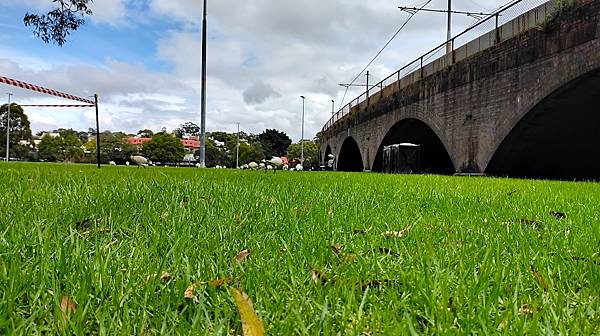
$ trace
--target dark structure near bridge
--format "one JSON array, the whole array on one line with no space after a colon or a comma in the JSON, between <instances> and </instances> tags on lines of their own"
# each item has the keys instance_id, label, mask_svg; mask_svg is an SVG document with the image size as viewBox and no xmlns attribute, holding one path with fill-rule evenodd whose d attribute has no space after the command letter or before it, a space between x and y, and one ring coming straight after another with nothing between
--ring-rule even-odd
<instances>
[{"instance_id":1,"label":"dark structure near bridge","mask_svg":"<svg viewBox=\"0 0 600 336\"><path fill-rule=\"evenodd\" d=\"M487 33L427 65L420 64L409 73L398 72L370 92L344 108L327 123L323 130L322 152L324 157L332 153L337 157L336 169L342 171L383 171L383 148L392 144L411 143L420 145L420 167L423 172L446 174L483 174L503 176L568 179L592 179L600 177L600 0L579 0L570 5L557 10L554 0L493 28Z\"/></svg>"}]
</instances>

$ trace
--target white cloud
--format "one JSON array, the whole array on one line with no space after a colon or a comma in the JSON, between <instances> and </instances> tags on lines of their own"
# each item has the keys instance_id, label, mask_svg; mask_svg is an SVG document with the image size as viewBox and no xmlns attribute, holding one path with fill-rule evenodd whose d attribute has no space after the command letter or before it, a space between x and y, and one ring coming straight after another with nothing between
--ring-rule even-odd
<instances>
[{"instance_id":1,"label":"white cloud","mask_svg":"<svg viewBox=\"0 0 600 336\"><path fill-rule=\"evenodd\" d=\"M397 3L386 0L356 0L334 1L311 0L287 1L257 0L242 2L235 0L209 1L208 80L208 106L207 128L233 131L239 121L246 132L259 132L267 128L277 128L286 132L296 140L300 139L301 107L300 95L306 95L306 138L319 131L330 115L332 98L338 106L345 91L337 84L351 81L408 16L396 9L397 5L415 5L424 1L407 0ZM0 60L0 73L80 95L88 95L97 90L101 95L101 117L103 128L133 132L143 128L160 129L163 125L172 128L185 121L199 122L200 62L201 48L199 27L202 11L202 0L148 0L149 12L141 12L140 3L132 0L96 0L92 22L118 25L140 22L142 16L150 22L167 23L171 30L157 33L156 58L170 64L173 70L167 73L148 70L142 59L135 65L109 59L99 66L87 64L58 65L31 55L10 56L12 61ZM372 83L381 80L405 64L443 41L445 34L445 19L443 15L422 13L418 15L370 68ZM93 126L93 111L54 112L53 119L62 126L82 128ZM481 0L469 0L455 5L457 9L482 11ZM33 8L44 8L50 0L7 0L16 3L24 1ZM456 17L454 29L458 31L472 23L472 19ZM428 8L444 8L445 0L434 0ZM362 89L353 89L347 94L346 102L360 94ZM493 8L501 4L499 0L486 0L484 7ZM35 123L49 124L48 120L37 118L46 111L32 111L37 113ZM23 98L35 98L31 93L21 92ZM38 101L57 101L52 98L43 98Z\"/></svg>"},{"instance_id":2,"label":"white cloud","mask_svg":"<svg viewBox=\"0 0 600 336\"><path fill-rule=\"evenodd\" d=\"M92 2L90 7L93 12L92 21L99 23L106 23L114 25L122 23L128 12L127 9L126 0L97 0Z\"/></svg>"}]
</instances>

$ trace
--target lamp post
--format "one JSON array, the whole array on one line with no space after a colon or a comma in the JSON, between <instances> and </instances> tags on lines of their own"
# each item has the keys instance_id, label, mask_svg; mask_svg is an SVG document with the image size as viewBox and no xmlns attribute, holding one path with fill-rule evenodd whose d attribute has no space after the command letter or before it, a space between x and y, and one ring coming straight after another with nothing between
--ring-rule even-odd
<instances>
[{"instance_id":1,"label":"lamp post","mask_svg":"<svg viewBox=\"0 0 600 336\"><path fill-rule=\"evenodd\" d=\"M200 165L202 168L206 167L205 155L206 131L205 133L206 125L206 59L207 17L207 0L204 0L203 5L202 37L202 59L201 82L201 123L200 156Z\"/></svg>"},{"instance_id":2,"label":"lamp post","mask_svg":"<svg viewBox=\"0 0 600 336\"><path fill-rule=\"evenodd\" d=\"M335 113L334 111L335 109L335 102L332 98L331 103L332 101L332 117Z\"/></svg>"},{"instance_id":3,"label":"lamp post","mask_svg":"<svg viewBox=\"0 0 600 336\"><path fill-rule=\"evenodd\" d=\"M6 161L8 164L9 160L10 138L10 120L11 102L11 98L12 94L11 93L7 93L8 97L7 118L6 140Z\"/></svg>"},{"instance_id":4,"label":"lamp post","mask_svg":"<svg viewBox=\"0 0 600 336\"><path fill-rule=\"evenodd\" d=\"M238 121L237 126L237 136L236 153L236 169L239 169L239 156L240 138L239 139L240 131L240 124Z\"/></svg>"},{"instance_id":5,"label":"lamp post","mask_svg":"<svg viewBox=\"0 0 600 336\"><path fill-rule=\"evenodd\" d=\"M300 97L302 100L302 119L301 138L301 165L304 166L304 124L305 104L305 96L300 96Z\"/></svg>"}]
</instances>

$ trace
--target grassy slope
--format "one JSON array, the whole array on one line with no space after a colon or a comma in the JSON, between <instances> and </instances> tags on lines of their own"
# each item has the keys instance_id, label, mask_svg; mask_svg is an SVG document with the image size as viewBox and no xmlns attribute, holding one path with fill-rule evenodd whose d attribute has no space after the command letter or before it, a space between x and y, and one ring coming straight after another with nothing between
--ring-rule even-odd
<instances>
[{"instance_id":1,"label":"grassy slope","mask_svg":"<svg viewBox=\"0 0 600 336\"><path fill-rule=\"evenodd\" d=\"M4 164L0 168L0 333L26 334L61 329L59 299L62 292L72 295L79 306L69 328L77 333L143 334L156 333L226 334L240 332L239 318L227 289L207 286L197 289L198 304L184 300L183 293L191 282L234 276L240 279L239 286L251 296L269 334L365 334L502 332L510 334L557 332L587 334L600 332L600 184L423 176L388 176L373 174L316 173L266 173L167 168L147 169L107 167L99 171L91 167L35 164ZM414 223L414 228L403 238L385 238L382 233L389 230L398 231ZM330 281L322 285L311 282L310 268L320 269ZM254 251L247 262L239 265L233 258L245 247ZM166 285L149 275L169 270L174 279ZM335 255L329 247L335 243L345 244L344 255ZM569 217L560 220L550 215L550 211L565 212ZM380 253L382 246L394 252L390 256ZM358 228L367 234L354 234ZM90 218L91 223L77 223Z\"/></svg>"}]
</instances>

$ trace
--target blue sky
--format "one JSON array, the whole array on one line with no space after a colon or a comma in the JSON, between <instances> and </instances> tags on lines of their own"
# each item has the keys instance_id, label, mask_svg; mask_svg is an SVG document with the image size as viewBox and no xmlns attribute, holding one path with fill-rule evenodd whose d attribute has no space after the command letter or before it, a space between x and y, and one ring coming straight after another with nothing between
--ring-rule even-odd
<instances>
[{"instance_id":1,"label":"blue sky","mask_svg":"<svg viewBox=\"0 0 600 336\"><path fill-rule=\"evenodd\" d=\"M306 138L313 136L329 118L332 98L338 108L345 91L336 84L350 82L409 15L396 10L398 5L420 5L427 1L403 0L396 1L382 0L304 0L292 1L252 0L209 0L208 86L207 129L233 131L239 121L244 131L257 133L269 127L286 131L295 141L300 138L300 95L306 95ZM157 130L164 127L171 129L186 121L199 123L200 27L201 3L196 0L97 0L94 5L94 14L80 30L74 33L63 48L42 43L21 22L26 11L43 11L51 5L51 0L3 0L0 4L0 75L25 81L81 96L99 93L101 98L101 128L131 132L146 128ZM418 14L370 69L374 81L384 78L409 61L443 41L445 36L445 20L437 14ZM67 127L86 129L94 124L92 111L27 109L34 130ZM65 103L61 100L3 86L2 91L12 91L16 101L26 103ZM497 8L504 1L490 0L455 0L456 9L480 10ZM455 18L454 30L459 32L474 21L468 18ZM427 6L431 8L444 7L445 0L434 0ZM354 89L347 94L346 102L361 93Z\"/></svg>"}]
</instances>

